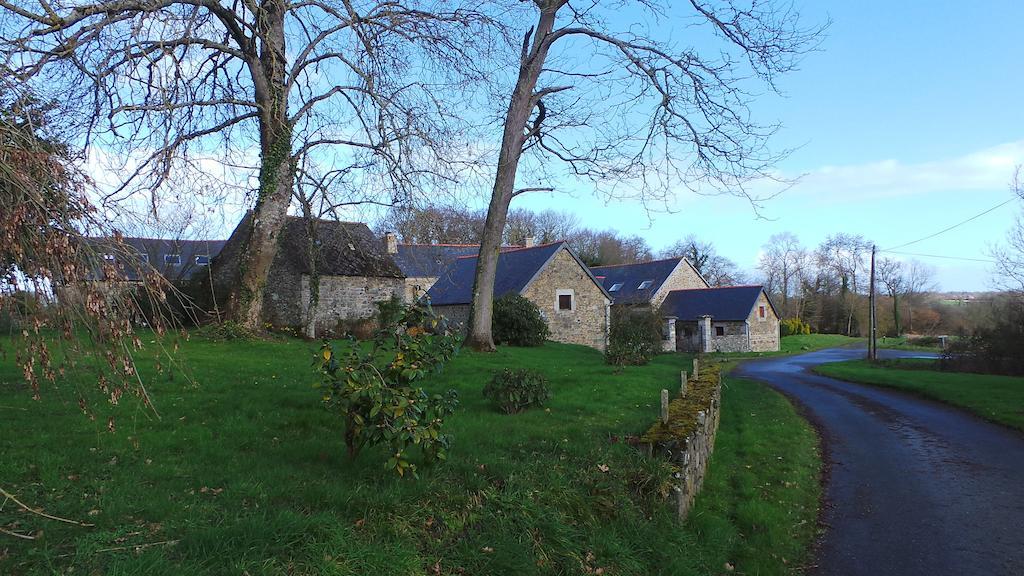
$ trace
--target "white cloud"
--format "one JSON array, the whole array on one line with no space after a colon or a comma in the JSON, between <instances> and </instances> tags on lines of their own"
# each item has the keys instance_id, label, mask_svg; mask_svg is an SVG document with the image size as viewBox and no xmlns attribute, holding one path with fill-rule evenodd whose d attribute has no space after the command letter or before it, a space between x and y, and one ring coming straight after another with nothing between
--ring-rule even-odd
<instances>
[{"instance_id":1,"label":"white cloud","mask_svg":"<svg viewBox=\"0 0 1024 576\"><path fill-rule=\"evenodd\" d=\"M841 166L826 166L809 171L786 195L813 195L826 202L856 202L866 199L913 196L939 192L969 192L1002 190L1007 188L1015 165L1024 164L1024 140L1001 144L957 157L918 163L905 163L891 159L871 163Z\"/></svg>"}]
</instances>

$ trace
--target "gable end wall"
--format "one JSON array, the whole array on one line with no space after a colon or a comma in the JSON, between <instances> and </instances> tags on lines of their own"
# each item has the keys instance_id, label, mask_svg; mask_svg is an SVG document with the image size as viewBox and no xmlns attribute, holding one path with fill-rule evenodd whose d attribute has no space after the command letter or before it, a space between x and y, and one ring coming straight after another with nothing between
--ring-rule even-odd
<instances>
[{"instance_id":1,"label":"gable end wall","mask_svg":"<svg viewBox=\"0 0 1024 576\"><path fill-rule=\"evenodd\" d=\"M657 308L661 306L669 293L675 290L700 289L709 287L707 283L702 279L688 263L684 261L680 262L664 282L657 292L653 296L651 302L652 308Z\"/></svg>"},{"instance_id":2,"label":"gable end wall","mask_svg":"<svg viewBox=\"0 0 1024 576\"><path fill-rule=\"evenodd\" d=\"M550 339L554 341L584 345L603 351L607 343L608 326L607 299L602 291L593 281L587 271L563 248L558 252L524 291L522 295L536 304L547 321L551 332ZM557 310L556 295L559 290L574 290L575 309L571 311Z\"/></svg>"}]
</instances>

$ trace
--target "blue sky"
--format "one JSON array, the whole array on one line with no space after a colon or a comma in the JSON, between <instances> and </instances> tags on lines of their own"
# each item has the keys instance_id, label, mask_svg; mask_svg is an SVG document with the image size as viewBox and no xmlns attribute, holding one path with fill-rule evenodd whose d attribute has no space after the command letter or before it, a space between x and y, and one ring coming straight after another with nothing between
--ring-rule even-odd
<instances>
[{"instance_id":1,"label":"blue sky","mask_svg":"<svg viewBox=\"0 0 1024 576\"><path fill-rule=\"evenodd\" d=\"M635 203L606 203L590 194L586 187L569 184L570 194L523 196L513 206L570 210L587 226L642 234L658 249L691 232L716 244L722 253L752 271L762 244L773 232L792 231L809 247L835 232L861 233L883 248L902 244L945 228L1011 197L1008 186L1015 164L1024 163L1024 109L1019 100L1024 91L1024 45L1019 40L1024 1L987 1L968 4L961 2L802 2L800 7L808 21L833 20L820 52L807 56L799 70L780 81L785 97L766 95L757 100L754 110L761 122L780 121L784 127L775 140L775 148L800 147L777 167L788 177L805 176L797 185L766 205L760 220L746 204L737 198L677 197L674 213L647 216ZM906 249L915 253L985 259L988 246L1000 242L1022 205L1012 203L957 229ZM989 264L919 257L935 269L940 288L947 290L984 290L992 287Z\"/></svg>"}]
</instances>

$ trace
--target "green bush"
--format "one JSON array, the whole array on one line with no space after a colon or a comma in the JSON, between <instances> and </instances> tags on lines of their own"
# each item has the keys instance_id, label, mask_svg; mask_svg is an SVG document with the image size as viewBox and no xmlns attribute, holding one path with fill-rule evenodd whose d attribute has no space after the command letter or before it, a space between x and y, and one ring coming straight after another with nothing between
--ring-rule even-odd
<instances>
[{"instance_id":1,"label":"green bush","mask_svg":"<svg viewBox=\"0 0 1024 576\"><path fill-rule=\"evenodd\" d=\"M483 395L493 401L507 414L513 414L518 413L534 405L541 406L550 398L550 393L547 379L539 372L528 369L506 369L495 373L483 390Z\"/></svg>"},{"instance_id":2,"label":"green bush","mask_svg":"<svg viewBox=\"0 0 1024 576\"><path fill-rule=\"evenodd\" d=\"M508 294L494 301L492 324L492 334L496 344L502 344L514 346L541 346L550 333L547 323L534 303L519 294Z\"/></svg>"},{"instance_id":3,"label":"green bush","mask_svg":"<svg viewBox=\"0 0 1024 576\"><path fill-rule=\"evenodd\" d=\"M454 389L441 394L428 394L414 383L430 373L440 370L456 353L459 336L439 327L443 325L431 309L417 304L406 306L394 299L379 304L379 328L371 346L361 345L352 337L344 355L337 354L333 345L325 340L316 361L322 376L323 403L343 415L345 427L345 441L350 456L354 458L365 445L388 445L390 457L384 466L402 476L408 473L415 477L417 466L409 461L408 450L414 445L419 447L426 464L445 459L450 439L443 432L444 419L453 412L458 403Z\"/></svg>"},{"instance_id":4,"label":"green bush","mask_svg":"<svg viewBox=\"0 0 1024 576\"><path fill-rule=\"evenodd\" d=\"M809 335L811 332L810 326L800 318L790 318L781 321L781 336L800 335Z\"/></svg>"},{"instance_id":5,"label":"green bush","mask_svg":"<svg viewBox=\"0 0 1024 576\"><path fill-rule=\"evenodd\" d=\"M618 366L627 365L645 365L661 351L663 322L660 314L648 308L633 309L619 306L612 308L609 344L605 355L607 363Z\"/></svg>"}]
</instances>

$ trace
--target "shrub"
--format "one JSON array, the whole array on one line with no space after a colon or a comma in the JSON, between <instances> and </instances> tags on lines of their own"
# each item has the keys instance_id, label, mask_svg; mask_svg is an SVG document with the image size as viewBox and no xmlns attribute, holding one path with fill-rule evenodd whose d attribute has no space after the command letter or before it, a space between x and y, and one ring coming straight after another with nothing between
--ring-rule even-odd
<instances>
[{"instance_id":1,"label":"shrub","mask_svg":"<svg viewBox=\"0 0 1024 576\"><path fill-rule=\"evenodd\" d=\"M810 325L799 318L790 318L781 321L781 336L800 335L807 335L811 333Z\"/></svg>"},{"instance_id":2,"label":"shrub","mask_svg":"<svg viewBox=\"0 0 1024 576\"><path fill-rule=\"evenodd\" d=\"M379 328L371 345L362 345L350 338L347 351L342 355L337 354L333 345L325 341L316 360L322 376L323 403L343 416L345 428L345 442L350 456L354 458L365 445L387 445L390 456L384 466L401 476L418 474L416 465L409 461L409 448L414 445L419 447L426 464L445 459L450 440L443 432L444 419L453 412L458 403L455 391L449 390L443 394L429 394L414 384L430 373L441 369L457 352L458 335L439 328L440 322L431 309L417 304L406 306L394 299L379 304Z\"/></svg>"},{"instance_id":3,"label":"shrub","mask_svg":"<svg viewBox=\"0 0 1024 576\"><path fill-rule=\"evenodd\" d=\"M236 340L246 340L253 339L257 336L246 327L234 321L224 321L211 323L196 330L195 334L211 341L220 342Z\"/></svg>"},{"instance_id":4,"label":"shrub","mask_svg":"<svg viewBox=\"0 0 1024 576\"><path fill-rule=\"evenodd\" d=\"M605 356L608 363L614 365L644 365L660 352L662 344L662 320L659 314L648 308L633 309L619 306L612 308L609 343Z\"/></svg>"},{"instance_id":5,"label":"shrub","mask_svg":"<svg viewBox=\"0 0 1024 576\"><path fill-rule=\"evenodd\" d=\"M550 397L547 379L541 373L528 369L505 369L500 372L496 372L488 384L483 388L483 395L493 401L507 414L513 414L518 413L534 405L542 406Z\"/></svg>"},{"instance_id":6,"label":"shrub","mask_svg":"<svg viewBox=\"0 0 1024 576\"><path fill-rule=\"evenodd\" d=\"M541 346L550 333L548 326L539 309L533 302L518 294L509 294L495 300L493 309L492 332L495 343L516 346Z\"/></svg>"},{"instance_id":7,"label":"shrub","mask_svg":"<svg viewBox=\"0 0 1024 576\"><path fill-rule=\"evenodd\" d=\"M941 363L944 370L1010 375L1024 375L1024 358L1020 355L1024 347L1024 300L1010 299L995 305L989 322L977 330L970 336L951 341L943 352Z\"/></svg>"}]
</instances>

